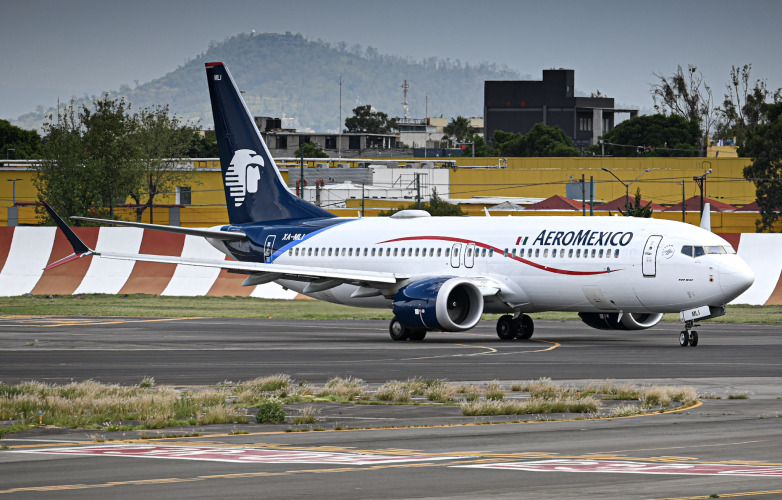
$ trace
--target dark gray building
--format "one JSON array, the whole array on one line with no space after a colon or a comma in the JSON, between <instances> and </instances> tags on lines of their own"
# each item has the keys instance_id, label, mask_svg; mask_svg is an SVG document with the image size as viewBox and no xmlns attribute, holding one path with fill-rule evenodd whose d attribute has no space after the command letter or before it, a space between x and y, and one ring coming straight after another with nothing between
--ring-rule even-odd
<instances>
[{"instance_id":1,"label":"dark gray building","mask_svg":"<svg viewBox=\"0 0 782 500\"><path fill-rule=\"evenodd\" d=\"M614 99L605 97L574 97L574 70L564 69L543 70L543 81L486 81L484 89L484 104L485 136L489 141L496 130L527 134L537 122L560 127L574 140L574 145L583 148L597 143L599 136L614 127L614 117L616 113L629 113L631 118L638 116L638 109L618 109L614 107Z\"/></svg>"}]
</instances>

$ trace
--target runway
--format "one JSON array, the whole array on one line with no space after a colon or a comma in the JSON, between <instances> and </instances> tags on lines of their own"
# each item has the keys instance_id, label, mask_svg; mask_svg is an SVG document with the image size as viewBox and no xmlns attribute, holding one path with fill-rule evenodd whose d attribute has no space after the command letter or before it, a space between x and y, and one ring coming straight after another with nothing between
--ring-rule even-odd
<instances>
[{"instance_id":1,"label":"runway","mask_svg":"<svg viewBox=\"0 0 782 500\"><path fill-rule=\"evenodd\" d=\"M482 322L476 329L461 333L430 333L423 342L391 342L385 321L329 321L139 318L0 318L0 380L8 384L30 379L60 383L90 379L133 385L146 376L154 377L158 383L175 385L214 384L227 380L239 381L282 372L298 379L320 384L334 376L350 375L374 383L413 377L444 378L451 381L526 380L549 377L555 380L586 379L631 379L729 377L776 377L782 375L782 337L778 326L735 324L705 324L698 329L701 339L699 346L683 348L678 345L679 323L662 323L649 330L625 332L596 331L578 322L537 321L533 341L499 342L491 322Z\"/></svg>"},{"instance_id":2,"label":"runway","mask_svg":"<svg viewBox=\"0 0 782 500\"><path fill-rule=\"evenodd\" d=\"M557 380L611 379L694 386L703 397L699 406L682 411L629 418L485 425L446 425L448 407L358 407L362 415L389 413L396 428L285 433L285 425L207 426L197 429L199 436L158 440L138 439L138 433L101 433L63 429L40 429L0 439L0 495L23 498L93 498L142 496L174 498L256 497L271 498L706 498L714 494L773 498L782 495L782 419L782 341L778 326L707 324L699 328L701 343L696 348L678 346L678 324L665 324L642 332L600 332L573 322L537 321L534 342L499 342L490 323L463 334L431 333L423 343L390 341L385 322L126 318L5 318L0 318L0 382L10 384L32 379L61 383L86 379L133 384L150 375L160 384L191 385L243 380L283 372L298 380L321 384L334 375L352 375L373 383L413 377L445 378L451 381L524 380L547 377ZM417 428L404 425L421 425L428 420L434 425ZM748 399L727 399L741 393Z\"/></svg>"}]
</instances>

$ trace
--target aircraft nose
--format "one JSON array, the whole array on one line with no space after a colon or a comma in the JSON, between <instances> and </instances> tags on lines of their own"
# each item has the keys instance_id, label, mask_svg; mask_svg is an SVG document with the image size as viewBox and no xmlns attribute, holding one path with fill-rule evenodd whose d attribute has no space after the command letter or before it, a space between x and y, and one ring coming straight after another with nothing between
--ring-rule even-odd
<instances>
[{"instance_id":1,"label":"aircraft nose","mask_svg":"<svg viewBox=\"0 0 782 500\"><path fill-rule=\"evenodd\" d=\"M720 287L725 297L727 303L739 296L753 284L755 278L752 269L739 256L735 255L724 260L720 265L719 270L719 281Z\"/></svg>"}]
</instances>

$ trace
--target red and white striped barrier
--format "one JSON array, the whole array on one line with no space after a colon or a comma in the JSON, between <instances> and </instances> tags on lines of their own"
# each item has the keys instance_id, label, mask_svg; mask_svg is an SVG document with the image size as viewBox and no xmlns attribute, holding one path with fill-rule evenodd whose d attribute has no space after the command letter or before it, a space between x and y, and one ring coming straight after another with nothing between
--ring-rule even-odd
<instances>
[{"instance_id":1,"label":"red and white striped barrier","mask_svg":"<svg viewBox=\"0 0 782 500\"><path fill-rule=\"evenodd\" d=\"M27 293L53 295L89 293L122 294L141 293L159 295L188 296L249 296L265 298L292 299L298 297L296 292L283 290L282 286L272 283L249 287L240 286L245 276L217 269L182 265L112 260L88 257L45 271L44 267L72 253L72 248L63 234L54 227L0 227L0 296L13 296ZM99 251L107 251L221 259L227 258L202 238L134 228L101 227L97 228L73 228L78 236L89 246Z\"/></svg>"},{"instance_id":2,"label":"red and white striped barrier","mask_svg":"<svg viewBox=\"0 0 782 500\"><path fill-rule=\"evenodd\" d=\"M88 257L43 272L45 266L71 254L72 250L64 235L54 227L0 227L0 296L13 296L27 293L56 295L86 293L128 294L137 293L180 296L250 296L266 298L295 299L298 293L284 290L274 283L242 288L241 283L246 276L212 268L181 265L111 260ZM76 232L88 246L97 250L130 253L144 253L187 257L221 259L227 258L201 238L134 228L103 227L99 228L74 228ZM779 251L782 246L782 234L731 233L720 235L729 241L755 272L755 281L752 287L732 302L739 304L768 305L782 305L782 257Z\"/></svg>"}]
</instances>

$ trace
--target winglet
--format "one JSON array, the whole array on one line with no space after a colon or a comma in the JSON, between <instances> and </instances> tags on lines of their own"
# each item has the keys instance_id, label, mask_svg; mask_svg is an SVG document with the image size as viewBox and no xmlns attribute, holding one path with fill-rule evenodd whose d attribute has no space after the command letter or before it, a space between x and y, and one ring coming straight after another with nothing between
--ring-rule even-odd
<instances>
[{"instance_id":1,"label":"winglet","mask_svg":"<svg viewBox=\"0 0 782 500\"><path fill-rule=\"evenodd\" d=\"M43 269L48 270L84 256L96 254L96 252L88 247L75 233L54 210L46 201L41 201L44 207L73 247L74 253L69 256L59 260Z\"/></svg>"}]
</instances>

